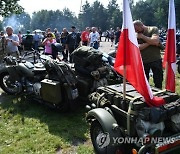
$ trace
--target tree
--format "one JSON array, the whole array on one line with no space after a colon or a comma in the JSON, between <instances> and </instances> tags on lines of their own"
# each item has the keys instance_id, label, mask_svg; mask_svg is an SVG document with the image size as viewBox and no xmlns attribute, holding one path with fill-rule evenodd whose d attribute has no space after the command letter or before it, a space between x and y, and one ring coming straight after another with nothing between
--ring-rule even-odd
<instances>
[{"instance_id":1,"label":"tree","mask_svg":"<svg viewBox=\"0 0 180 154\"><path fill-rule=\"evenodd\" d=\"M83 6L82 5L82 10L79 14L78 16L79 26L81 29L82 31L85 27L89 27L92 19L91 17L92 13L92 8L87 0Z\"/></svg>"},{"instance_id":2,"label":"tree","mask_svg":"<svg viewBox=\"0 0 180 154\"><path fill-rule=\"evenodd\" d=\"M109 2L109 3L107 7L108 20L108 24L107 22L108 26L109 24L108 29L112 28L115 29L117 27L121 27L122 23L122 12L120 12L119 5L118 7L117 0L112 0L110 1Z\"/></svg>"},{"instance_id":3,"label":"tree","mask_svg":"<svg viewBox=\"0 0 180 154\"><path fill-rule=\"evenodd\" d=\"M90 25L90 26L94 26L103 29L101 30L105 30L106 29L108 25L107 24L107 15L106 11L104 7L100 2L96 0L92 5L92 14L90 18L92 18Z\"/></svg>"},{"instance_id":4,"label":"tree","mask_svg":"<svg viewBox=\"0 0 180 154\"><path fill-rule=\"evenodd\" d=\"M65 27L69 27L68 28L72 26L73 25L77 26L77 20L74 16L73 13L68 9L66 8L62 10L64 11L57 10L55 11L49 10L51 11L43 10L36 12L34 12L32 18L31 22L32 30L37 29L45 30L47 28L51 28L52 31L55 28L59 29L57 30L61 30Z\"/></svg>"},{"instance_id":5,"label":"tree","mask_svg":"<svg viewBox=\"0 0 180 154\"><path fill-rule=\"evenodd\" d=\"M136 20L137 20L137 19L142 21L145 25L153 25L155 24L155 20L154 13L155 12L154 7L152 7L151 3L150 3L146 1L139 1L132 9L133 19Z\"/></svg>"},{"instance_id":6,"label":"tree","mask_svg":"<svg viewBox=\"0 0 180 154\"><path fill-rule=\"evenodd\" d=\"M3 27L10 26L12 26L14 30L14 32L18 33L16 32L20 31L24 31L31 28L30 23L31 23L31 19L29 14L25 13L20 13L22 14L14 14L8 17L5 17L2 22Z\"/></svg>"},{"instance_id":7,"label":"tree","mask_svg":"<svg viewBox=\"0 0 180 154\"><path fill-rule=\"evenodd\" d=\"M0 16L5 17L6 17L14 13L17 14L21 13L25 10L17 3L19 0L0 0Z\"/></svg>"}]
</instances>

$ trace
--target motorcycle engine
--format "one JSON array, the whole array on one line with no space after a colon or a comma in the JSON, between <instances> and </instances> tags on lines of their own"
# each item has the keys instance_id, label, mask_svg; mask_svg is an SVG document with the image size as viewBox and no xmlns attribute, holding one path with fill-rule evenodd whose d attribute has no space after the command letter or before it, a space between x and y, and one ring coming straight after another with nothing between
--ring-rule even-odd
<instances>
[{"instance_id":1,"label":"motorcycle engine","mask_svg":"<svg viewBox=\"0 0 180 154\"><path fill-rule=\"evenodd\" d=\"M34 84L33 87L35 95L40 95L40 93L41 83L38 82Z\"/></svg>"},{"instance_id":2,"label":"motorcycle engine","mask_svg":"<svg viewBox=\"0 0 180 154\"><path fill-rule=\"evenodd\" d=\"M165 127L164 122L155 123L157 124L147 121L143 120L139 118L137 120L136 126L136 130L139 137L144 137L145 134L148 134L152 136L161 136L163 133Z\"/></svg>"},{"instance_id":3,"label":"motorcycle engine","mask_svg":"<svg viewBox=\"0 0 180 154\"><path fill-rule=\"evenodd\" d=\"M32 93L39 96L40 94L41 83L39 82L34 83L28 82L26 82L26 85L27 89L26 87L27 92Z\"/></svg>"}]
</instances>

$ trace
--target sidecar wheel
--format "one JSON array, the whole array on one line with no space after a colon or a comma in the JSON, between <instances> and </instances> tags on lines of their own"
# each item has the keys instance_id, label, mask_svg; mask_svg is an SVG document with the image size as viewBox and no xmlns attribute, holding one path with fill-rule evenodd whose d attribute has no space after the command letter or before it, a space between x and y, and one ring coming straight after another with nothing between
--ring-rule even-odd
<instances>
[{"instance_id":1,"label":"sidecar wheel","mask_svg":"<svg viewBox=\"0 0 180 154\"><path fill-rule=\"evenodd\" d=\"M96 120L91 123L90 132L91 139L94 149L97 154L106 154L107 152L107 147L103 147L103 149L98 141L98 135L99 137L102 133L106 133L105 132L102 127L100 123Z\"/></svg>"},{"instance_id":2,"label":"sidecar wheel","mask_svg":"<svg viewBox=\"0 0 180 154\"><path fill-rule=\"evenodd\" d=\"M0 86L4 92L5 92L10 95L12 95L16 94L20 92L22 88L20 84L19 86L17 82L17 84L11 84L9 78L9 73L8 72L4 72L0 74Z\"/></svg>"},{"instance_id":3,"label":"sidecar wheel","mask_svg":"<svg viewBox=\"0 0 180 154\"><path fill-rule=\"evenodd\" d=\"M90 129L90 134L92 143L96 154L104 154L113 153L111 154L115 153L124 154L124 148L122 147L114 146L110 145L110 138L109 134L110 135L107 131L103 129L102 125L100 124L98 120L93 120L95 121L92 121Z\"/></svg>"}]
</instances>

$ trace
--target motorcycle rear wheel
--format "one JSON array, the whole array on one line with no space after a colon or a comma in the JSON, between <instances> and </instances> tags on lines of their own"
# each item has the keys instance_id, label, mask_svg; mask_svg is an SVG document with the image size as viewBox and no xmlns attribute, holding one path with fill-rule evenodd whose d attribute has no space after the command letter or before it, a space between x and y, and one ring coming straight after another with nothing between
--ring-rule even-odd
<instances>
[{"instance_id":1,"label":"motorcycle rear wheel","mask_svg":"<svg viewBox=\"0 0 180 154\"><path fill-rule=\"evenodd\" d=\"M0 86L4 92L8 93L6 94L14 95L20 92L20 86L17 81L17 83L11 83L9 73L8 72L4 72L0 74Z\"/></svg>"}]
</instances>

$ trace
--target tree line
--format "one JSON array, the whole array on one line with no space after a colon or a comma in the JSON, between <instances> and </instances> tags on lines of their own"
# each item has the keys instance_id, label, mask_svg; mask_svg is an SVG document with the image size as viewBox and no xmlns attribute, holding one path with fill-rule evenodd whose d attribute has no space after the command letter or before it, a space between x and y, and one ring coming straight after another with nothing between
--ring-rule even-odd
<instances>
[{"instance_id":1,"label":"tree line","mask_svg":"<svg viewBox=\"0 0 180 154\"><path fill-rule=\"evenodd\" d=\"M81 10L77 16L70 10L68 8L64 8L61 12L61 10L52 11L54 10L47 11L49 10L43 10L33 13L31 17L28 13L24 12L23 8L17 4L17 0L11 0L7 1L5 0L1 0L0 9L0 16L4 17L2 21L0 21L0 29L2 30L4 26L8 25L12 25L17 30L23 31L30 30L39 29L44 30L48 27L52 29L56 28L61 31L65 27L69 28L73 25L77 27L79 30L83 30L87 26L91 27L94 26L101 28L103 32L104 31L111 28L115 29L117 27L121 27L122 23L122 10L120 6L117 2L117 0L110 0L106 8L102 3L97 0L91 4L87 0L82 7ZM168 10L169 0L144 0L146 1L141 0L136 3L133 2L133 0L130 0L130 4L132 13L133 20L139 19L146 25L152 25L157 26L160 28L167 28L168 18ZM177 28L180 28L180 0L175 0L176 18Z\"/></svg>"}]
</instances>

